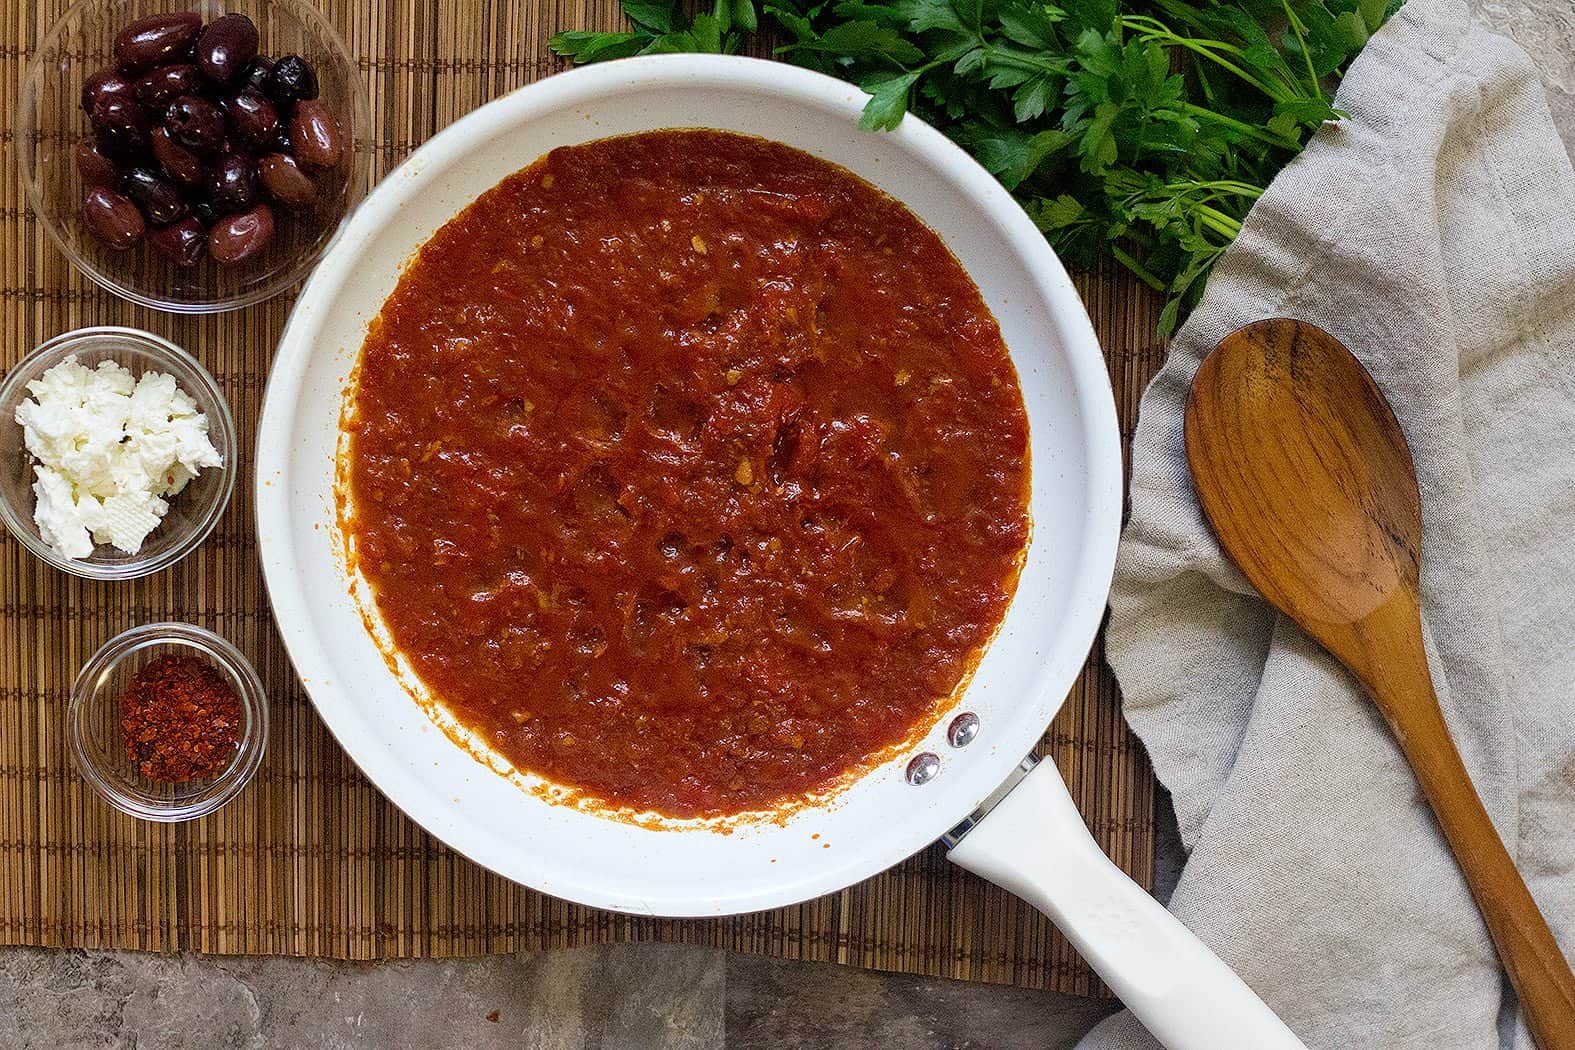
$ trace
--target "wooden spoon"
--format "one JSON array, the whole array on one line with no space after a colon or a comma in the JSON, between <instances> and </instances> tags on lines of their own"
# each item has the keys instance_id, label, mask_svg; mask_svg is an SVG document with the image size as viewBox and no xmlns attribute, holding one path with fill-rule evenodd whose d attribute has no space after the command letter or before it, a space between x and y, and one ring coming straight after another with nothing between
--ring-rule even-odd
<instances>
[{"instance_id":1,"label":"wooden spoon","mask_svg":"<svg viewBox=\"0 0 1575 1050\"><path fill-rule=\"evenodd\" d=\"M1449 734L1434 691L1424 651L1419 610L1420 501L1413 460L1394 413L1365 369L1340 342L1316 326L1286 318L1252 324L1225 337L1204 360L1193 382L1185 410L1185 447L1201 504L1226 553L1267 600L1295 621L1349 670L1377 702L1413 769L1463 872L1525 1011L1529 1029L1542 1049L1575 1048L1575 978L1483 806Z\"/></svg>"}]
</instances>

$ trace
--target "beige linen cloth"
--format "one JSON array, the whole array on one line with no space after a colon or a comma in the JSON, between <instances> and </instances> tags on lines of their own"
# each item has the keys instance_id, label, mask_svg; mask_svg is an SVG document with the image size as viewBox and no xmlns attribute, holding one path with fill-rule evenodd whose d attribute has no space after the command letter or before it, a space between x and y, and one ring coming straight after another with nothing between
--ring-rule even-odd
<instances>
[{"instance_id":1,"label":"beige linen cloth","mask_svg":"<svg viewBox=\"0 0 1575 1050\"><path fill-rule=\"evenodd\" d=\"M1575 176L1532 65L1519 47L1473 23L1458 0L1411 0L1355 61L1337 95L1348 121L1323 128L1256 205L1142 403L1133 460L1131 516L1118 561L1107 647L1131 721L1174 799L1188 860L1170 906L1316 1048L1532 1048L1484 927L1410 771L1376 710L1340 668L1293 625L1270 609L1224 560L1196 503L1183 451L1182 403L1201 356L1225 333L1259 318L1285 314L1321 324L1358 354L1393 404L1416 458L1424 510L1422 588L1430 660L1447 721L1488 808L1568 955L1575 955ZM1086 1038L1084 1050L1155 1046L1128 1014L1115 1015Z\"/></svg>"}]
</instances>

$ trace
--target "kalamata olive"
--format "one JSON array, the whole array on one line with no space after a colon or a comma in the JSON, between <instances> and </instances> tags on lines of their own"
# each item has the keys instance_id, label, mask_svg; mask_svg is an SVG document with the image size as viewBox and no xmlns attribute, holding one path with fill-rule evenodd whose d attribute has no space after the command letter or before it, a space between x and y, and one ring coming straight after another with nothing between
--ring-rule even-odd
<instances>
[{"instance_id":1,"label":"kalamata olive","mask_svg":"<svg viewBox=\"0 0 1575 1050\"><path fill-rule=\"evenodd\" d=\"M196 66L188 63L161 66L145 74L134 83L132 90L137 101L150 110L162 113L171 101L181 96L193 94L200 89L200 78Z\"/></svg>"},{"instance_id":2,"label":"kalamata olive","mask_svg":"<svg viewBox=\"0 0 1575 1050\"><path fill-rule=\"evenodd\" d=\"M218 212L210 202L204 199L199 198L191 201L189 206L193 217L206 229L212 226L219 220L220 216Z\"/></svg>"},{"instance_id":3,"label":"kalamata olive","mask_svg":"<svg viewBox=\"0 0 1575 1050\"><path fill-rule=\"evenodd\" d=\"M115 37L113 47L116 60L121 68L130 71L140 70L169 61L184 52L198 36L202 28L202 18L197 12L176 12L148 16L136 19L126 25Z\"/></svg>"},{"instance_id":4,"label":"kalamata olive","mask_svg":"<svg viewBox=\"0 0 1575 1050\"><path fill-rule=\"evenodd\" d=\"M127 95L110 94L98 97L88 115L90 123L96 130L119 125L129 125L145 132L148 128L148 119L132 97Z\"/></svg>"},{"instance_id":5,"label":"kalamata olive","mask_svg":"<svg viewBox=\"0 0 1575 1050\"><path fill-rule=\"evenodd\" d=\"M275 150L280 153L293 156L294 150L294 144L290 134L288 121L282 121L275 142Z\"/></svg>"},{"instance_id":6,"label":"kalamata olive","mask_svg":"<svg viewBox=\"0 0 1575 1050\"><path fill-rule=\"evenodd\" d=\"M97 99L89 116L90 123L96 130L96 139L99 150L117 164L126 165L135 164L145 157L149 146L147 120L140 108L130 96L104 95Z\"/></svg>"},{"instance_id":7,"label":"kalamata olive","mask_svg":"<svg viewBox=\"0 0 1575 1050\"><path fill-rule=\"evenodd\" d=\"M205 77L218 84L228 84L235 80L258 53L259 37L257 28L250 18L244 15L231 13L223 16L208 24L197 39L197 58L199 67Z\"/></svg>"},{"instance_id":8,"label":"kalamata olive","mask_svg":"<svg viewBox=\"0 0 1575 1050\"><path fill-rule=\"evenodd\" d=\"M230 152L219 157L209 176L207 197L219 214L224 215L247 210L255 203L257 194L256 168L250 158L242 154Z\"/></svg>"},{"instance_id":9,"label":"kalamata olive","mask_svg":"<svg viewBox=\"0 0 1575 1050\"><path fill-rule=\"evenodd\" d=\"M267 246L274 233L274 217L269 205L261 204L248 211L220 220L208 233L208 251L218 263L229 265L241 262L255 255Z\"/></svg>"},{"instance_id":10,"label":"kalamata olive","mask_svg":"<svg viewBox=\"0 0 1575 1050\"><path fill-rule=\"evenodd\" d=\"M224 142L225 124L223 115L214 104L203 98L188 95L175 99L166 110L164 122L175 142L200 154L212 153L220 148Z\"/></svg>"},{"instance_id":11,"label":"kalamata olive","mask_svg":"<svg viewBox=\"0 0 1575 1050\"><path fill-rule=\"evenodd\" d=\"M280 123L277 110L272 102L259 93L248 90L226 100L223 107L226 115L232 142L250 150L258 150L271 146L276 139Z\"/></svg>"},{"instance_id":12,"label":"kalamata olive","mask_svg":"<svg viewBox=\"0 0 1575 1050\"><path fill-rule=\"evenodd\" d=\"M267 56L259 55L251 60L242 72L239 82L239 86L267 94L266 86L269 74L274 66L274 61Z\"/></svg>"},{"instance_id":13,"label":"kalamata olive","mask_svg":"<svg viewBox=\"0 0 1575 1050\"><path fill-rule=\"evenodd\" d=\"M315 185L311 179L298 165L293 158L282 154L269 154L259 160L259 172L263 187L270 196L282 204L298 209L310 206L316 198L317 193Z\"/></svg>"},{"instance_id":14,"label":"kalamata olive","mask_svg":"<svg viewBox=\"0 0 1575 1050\"><path fill-rule=\"evenodd\" d=\"M196 154L173 141L167 128L158 126L151 134L151 148L153 156L166 176L183 186L194 187L203 184L204 165Z\"/></svg>"},{"instance_id":15,"label":"kalamata olive","mask_svg":"<svg viewBox=\"0 0 1575 1050\"><path fill-rule=\"evenodd\" d=\"M140 207L150 223L155 226L164 226L183 218L187 213L187 205L180 192L174 184L149 168L134 168L125 174L121 183L121 191Z\"/></svg>"},{"instance_id":16,"label":"kalamata olive","mask_svg":"<svg viewBox=\"0 0 1575 1050\"><path fill-rule=\"evenodd\" d=\"M194 217L188 217L161 229L156 229L148 234L148 240L151 246L178 266L189 267L196 265L206 248L208 237L203 225Z\"/></svg>"},{"instance_id":17,"label":"kalamata olive","mask_svg":"<svg viewBox=\"0 0 1575 1050\"><path fill-rule=\"evenodd\" d=\"M75 155L77 169L84 187L102 186L108 188L114 186L117 179L118 173L114 165L98 148L92 140L84 139L77 145Z\"/></svg>"},{"instance_id":18,"label":"kalamata olive","mask_svg":"<svg viewBox=\"0 0 1575 1050\"><path fill-rule=\"evenodd\" d=\"M145 228L144 217L132 201L108 188L95 186L87 189L84 194L81 215L84 225L93 236L110 248L122 250L132 247L142 238Z\"/></svg>"},{"instance_id":19,"label":"kalamata olive","mask_svg":"<svg viewBox=\"0 0 1575 1050\"><path fill-rule=\"evenodd\" d=\"M331 168L338 164L343 152L343 135L333 114L320 100L307 100L297 103L290 125L290 135L294 148L294 156L298 163L307 168Z\"/></svg>"},{"instance_id":20,"label":"kalamata olive","mask_svg":"<svg viewBox=\"0 0 1575 1050\"><path fill-rule=\"evenodd\" d=\"M266 92L279 106L287 106L296 102L318 99L319 83L315 70L309 62L297 55L286 55L277 61L267 79Z\"/></svg>"},{"instance_id":21,"label":"kalamata olive","mask_svg":"<svg viewBox=\"0 0 1575 1050\"><path fill-rule=\"evenodd\" d=\"M129 99L133 98L133 82L117 70L105 69L93 74L84 82L81 92L81 105L84 112L91 115L99 100L111 96L119 96Z\"/></svg>"},{"instance_id":22,"label":"kalamata olive","mask_svg":"<svg viewBox=\"0 0 1575 1050\"><path fill-rule=\"evenodd\" d=\"M95 133L95 141L99 151L116 164L127 166L140 163L148 156L149 138L147 132L133 125L119 124L99 129Z\"/></svg>"}]
</instances>

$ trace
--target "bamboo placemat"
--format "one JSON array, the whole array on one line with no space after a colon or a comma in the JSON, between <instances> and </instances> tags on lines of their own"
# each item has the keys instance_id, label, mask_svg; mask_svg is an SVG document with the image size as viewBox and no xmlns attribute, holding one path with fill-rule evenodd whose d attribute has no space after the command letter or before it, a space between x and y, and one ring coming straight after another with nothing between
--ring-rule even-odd
<instances>
[{"instance_id":1,"label":"bamboo placemat","mask_svg":"<svg viewBox=\"0 0 1575 1050\"><path fill-rule=\"evenodd\" d=\"M256 558L249 486L251 447L268 364L289 307L288 298L220 317L180 318L140 309L97 290L54 250L26 208L13 158L14 112L26 62L68 0L0 4L0 106L6 161L0 171L0 296L4 305L0 364L7 367L47 336L88 324L121 323L161 333L196 353L226 390L243 437L235 500L212 538L183 563L147 580L109 585L76 580L44 565L8 536L0 545L0 943L367 959L509 952L628 940L682 941L787 957L1091 994L1104 991L1069 946L1034 909L950 866L934 848L863 884L801 906L718 921L641 920L572 905L499 879L440 845L378 794L331 739L297 681L275 633ZM267 761L252 787L216 815L176 828L134 821L101 804L75 773L63 735L67 692L77 668L105 639L134 624L167 619L197 622L231 639L255 662L270 692L273 722ZM373 117L369 147L379 176L441 127L496 96L562 68L545 42L559 28L614 28L619 22L614 0L326 0L322 5L359 58ZM1153 782L1146 760L1121 721L1113 683L1097 650L1045 740L1098 839L1116 862L1146 886L1151 874ZM1106 351L1127 438L1142 388L1162 358L1151 337L1158 304L1140 285L1119 275L1084 274L1077 279Z\"/></svg>"}]
</instances>

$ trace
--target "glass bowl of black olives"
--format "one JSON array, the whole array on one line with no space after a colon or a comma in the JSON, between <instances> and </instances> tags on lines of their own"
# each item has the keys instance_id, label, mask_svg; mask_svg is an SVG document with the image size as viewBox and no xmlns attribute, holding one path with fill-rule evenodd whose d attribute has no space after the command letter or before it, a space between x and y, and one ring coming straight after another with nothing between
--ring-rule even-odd
<instances>
[{"instance_id":1,"label":"glass bowl of black olives","mask_svg":"<svg viewBox=\"0 0 1575 1050\"><path fill-rule=\"evenodd\" d=\"M367 188L370 170L367 109L355 62L322 12L307 0L79 0L46 35L27 69L18 104L16 151L27 200L51 239L81 271L103 287L142 305L180 313L209 313L249 306L302 281Z\"/></svg>"}]
</instances>

